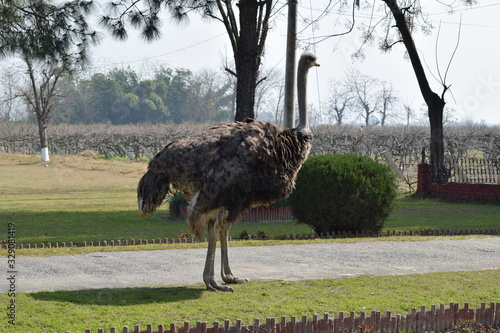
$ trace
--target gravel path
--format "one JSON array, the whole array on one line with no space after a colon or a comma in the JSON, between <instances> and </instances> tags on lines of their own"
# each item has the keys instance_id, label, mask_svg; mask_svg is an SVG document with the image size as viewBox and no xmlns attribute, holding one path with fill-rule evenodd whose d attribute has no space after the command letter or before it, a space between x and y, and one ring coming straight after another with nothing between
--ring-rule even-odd
<instances>
[{"instance_id":1,"label":"gravel path","mask_svg":"<svg viewBox=\"0 0 500 333\"><path fill-rule=\"evenodd\" d=\"M333 278L362 275L397 275L445 271L460 271L494 269L500 269L500 236L489 238L474 238L463 240L441 240L414 242L392 242L382 241L347 244L324 244L242 247L230 248L230 259L233 272L239 276L254 280L292 280ZM206 249L188 249L182 250L137 251L129 252L101 252L69 256L35 257L18 257L16 261L16 289L20 292L31 292L49 290L70 290L194 284L202 283L202 274L206 253ZM1 292L8 291L8 281L3 277L0 284ZM216 261L216 272L220 271L220 262ZM3 267L7 267L6 257Z\"/></svg>"}]
</instances>

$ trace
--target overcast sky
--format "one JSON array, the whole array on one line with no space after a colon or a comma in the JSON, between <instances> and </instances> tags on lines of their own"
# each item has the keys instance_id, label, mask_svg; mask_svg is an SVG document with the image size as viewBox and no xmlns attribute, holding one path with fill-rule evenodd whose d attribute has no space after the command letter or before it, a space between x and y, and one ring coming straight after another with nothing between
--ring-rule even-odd
<instances>
[{"instance_id":1,"label":"overcast sky","mask_svg":"<svg viewBox=\"0 0 500 333\"><path fill-rule=\"evenodd\" d=\"M472 8L457 7L454 13L450 15L445 7L434 1L426 0L424 10L435 27L432 35L415 34L414 39L422 58L428 66L427 73L435 92L442 93L441 85L431 76L437 74L435 53L437 48L440 70L443 75L456 45L461 20L461 36L458 50L453 59L446 82L452 89L446 96L447 106L456 109L455 117L460 121L470 120L492 124L500 124L500 37L500 1L481 1ZM370 76L391 82L398 92L402 101L411 104L417 112L423 103L410 62L404 59L404 46L399 44L391 54L383 54L374 46L365 48L366 57L364 61L353 61L350 54L361 44L356 31L346 36L327 39L312 46L306 42L322 40L321 36L344 31L346 27L334 23L351 18L349 11L344 17L334 13L320 21L314 31L302 23L300 18L308 19L315 18L322 13L321 1L299 1L299 27L304 28L299 37L302 41L297 52L299 56L306 46L316 54L321 66L310 73L308 101L317 105L327 102L329 93L328 82L332 79L341 79L348 68L353 67ZM223 25L218 22L204 22L192 15L189 24L181 26L164 22L162 39L151 43L143 42L134 31L126 42L117 42L106 36L94 52L94 66L104 70L114 66L132 66L140 71L155 62L162 62L171 67L180 67L195 70L206 68L220 68L221 60L224 56L231 58L232 52ZM286 9L275 18L272 31L268 39L263 64L269 68L284 69L286 38ZM371 16L371 9L356 10L356 25L367 21ZM441 25L438 44L436 42L439 25ZM383 13L375 13L375 18L381 17ZM375 4L381 4L380 0L374 0Z\"/></svg>"}]
</instances>

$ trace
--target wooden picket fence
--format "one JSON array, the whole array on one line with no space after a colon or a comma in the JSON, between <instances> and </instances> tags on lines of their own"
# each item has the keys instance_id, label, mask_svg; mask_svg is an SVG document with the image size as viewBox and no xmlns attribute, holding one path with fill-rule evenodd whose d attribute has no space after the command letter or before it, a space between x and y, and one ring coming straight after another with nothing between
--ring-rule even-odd
<instances>
[{"instance_id":1,"label":"wooden picket fence","mask_svg":"<svg viewBox=\"0 0 500 333\"><path fill-rule=\"evenodd\" d=\"M429 310L423 305L418 311L415 307L408 315L394 315L388 310L384 316L380 311L372 311L369 315L363 311L357 316L353 310L347 315L343 312L339 313L338 317L331 318L328 313L324 313L322 318L317 314L313 315L312 320L303 315L300 320L292 316L289 322L285 316L279 321L274 318L268 318L265 323L261 323L260 319L255 319L254 324L243 324L241 320L237 320L235 325L230 325L230 320L225 320L223 324L215 321L210 328L206 322L198 321L193 327L190 322L185 322L183 326L172 324L167 328L161 324L154 328L152 324L147 324L144 330L139 325L135 325L132 329L125 325L120 331L115 326L107 330L100 328L93 332L102 333L183 333L343 333L359 331L364 332L385 332L389 333L410 332L442 332L465 321L470 321L483 326L500 327L500 302L491 302L488 308L484 302L478 309L470 308L467 302L462 309L458 303L450 303L449 308L442 304L438 307L433 304ZM86 329L84 333L93 333L92 329Z\"/></svg>"},{"instance_id":2,"label":"wooden picket fence","mask_svg":"<svg viewBox=\"0 0 500 333\"><path fill-rule=\"evenodd\" d=\"M241 222L248 222L271 221L289 221L294 219L290 207L277 207L267 208L253 208L244 213L240 221Z\"/></svg>"},{"instance_id":3,"label":"wooden picket fence","mask_svg":"<svg viewBox=\"0 0 500 333\"><path fill-rule=\"evenodd\" d=\"M289 221L294 219L292 212L290 207L255 207L257 208L252 208L245 212L238 220L238 222L249 222L272 221ZM179 218L185 220L187 219L187 207L180 207Z\"/></svg>"}]
</instances>

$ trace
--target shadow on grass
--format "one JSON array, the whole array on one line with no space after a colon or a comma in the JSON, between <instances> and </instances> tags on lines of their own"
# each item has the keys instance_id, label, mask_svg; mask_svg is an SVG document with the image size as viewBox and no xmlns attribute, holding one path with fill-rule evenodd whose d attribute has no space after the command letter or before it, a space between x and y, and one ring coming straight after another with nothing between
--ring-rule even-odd
<instances>
[{"instance_id":1,"label":"shadow on grass","mask_svg":"<svg viewBox=\"0 0 500 333\"><path fill-rule=\"evenodd\" d=\"M143 288L131 288L105 289L70 291L51 291L32 293L28 295L34 299L40 301L67 302L81 305L116 306L124 306L145 304L158 303L167 303L200 298L205 289L193 287L181 287Z\"/></svg>"}]
</instances>

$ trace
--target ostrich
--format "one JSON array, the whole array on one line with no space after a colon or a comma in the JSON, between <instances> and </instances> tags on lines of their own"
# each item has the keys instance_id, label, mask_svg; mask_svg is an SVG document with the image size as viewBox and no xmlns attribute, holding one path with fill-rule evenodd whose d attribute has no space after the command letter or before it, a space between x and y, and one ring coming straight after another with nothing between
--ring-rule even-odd
<instances>
[{"instance_id":1,"label":"ostrich","mask_svg":"<svg viewBox=\"0 0 500 333\"><path fill-rule=\"evenodd\" d=\"M220 124L203 132L180 139L169 144L150 161L148 170L139 182L137 191L139 210L142 216L151 215L162 202L170 190L170 185L182 191L189 202L187 213L187 222L197 237L201 237L206 225L208 230L208 250L203 275L203 279L208 290L233 291L229 286L216 283L214 276L214 265L217 239L221 244L221 276L225 284L243 283L248 280L233 275L229 266L227 237L231 226L243 212L253 206L268 205L274 201L288 196L294 188L297 174L308 154L311 147L312 137L308 124L306 105L306 91L307 71L313 66L319 66L314 55L306 53L302 55L299 62L297 79L299 114L298 128L282 130L273 124L250 119L240 122Z\"/></svg>"}]
</instances>

